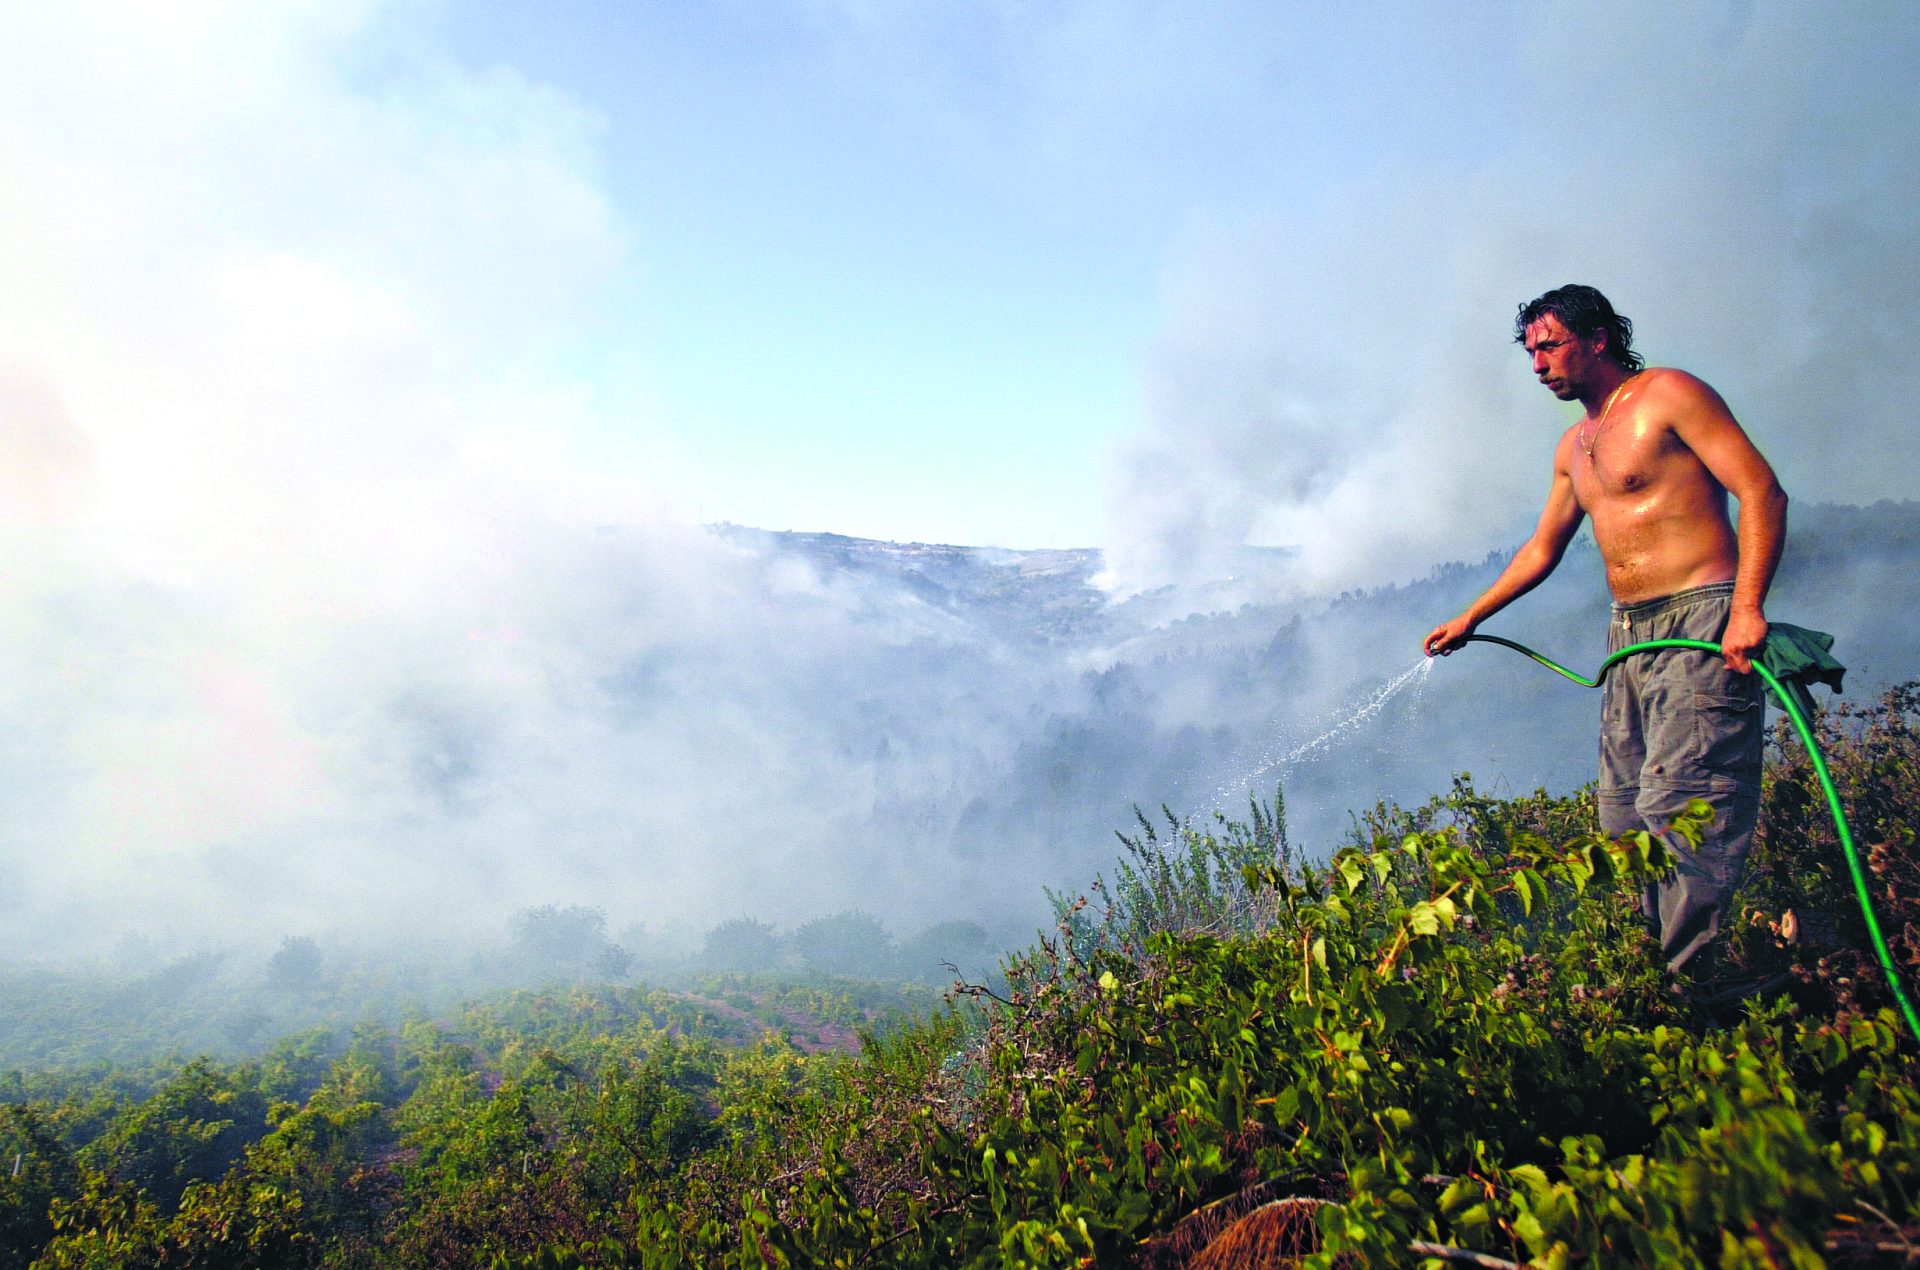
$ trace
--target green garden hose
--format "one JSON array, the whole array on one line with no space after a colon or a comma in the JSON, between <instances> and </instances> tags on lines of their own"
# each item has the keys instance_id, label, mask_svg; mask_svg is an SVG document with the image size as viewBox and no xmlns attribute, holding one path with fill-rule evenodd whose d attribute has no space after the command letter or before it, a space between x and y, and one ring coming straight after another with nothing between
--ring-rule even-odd
<instances>
[{"instance_id":1,"label":"green garden hose","mask_svg":"<svg viewBox=\"0 0 1920 1270\"><path fill-rule=\"evenodd\" d=\"M1804 744L1829 805L1874 952L1910 1031L1920 1042L1920 1019L1903 988L1871 902L1869 883L1838 794L1811 725L1770 670L1755 659L1752 669L1764 680L1792 722ZM1630 655L1665 648L1681 648L1720 653L1719 644L1693 639L1657 639L1629 645L1609 655L1591 680L1519 643L1496 636L1475 634L1466 636L1463 642L1480 641L1509 647L1584 687L1597 687L1614 665Z\"/></svg>"}]
</instances>

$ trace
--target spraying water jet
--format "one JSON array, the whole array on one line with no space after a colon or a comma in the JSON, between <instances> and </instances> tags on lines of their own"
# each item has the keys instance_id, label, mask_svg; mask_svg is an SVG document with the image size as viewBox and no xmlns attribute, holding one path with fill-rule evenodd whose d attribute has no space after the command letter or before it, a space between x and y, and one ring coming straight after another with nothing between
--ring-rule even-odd
<instances>
[{"instance_id":1,"label":"spraying water jet","mask_svg":"<svg viewBox=\"0 0 1920 1270\"><path fill-rule=\"evenodd\" d=\"M1421 700L1432 669L1432 659L1424 656L1406 669L1386 680L1334 721L1323 726L1309 739L1270 748L1236 782L1219 784L1214 791L1216 802L1224 800L1228 794L1272 773L1284 780L1302 762L1324 753L1343 737L1357 730L1380 714L1388 703L1410 687L1415 691L1415 710Z\"/></svg>"}]
</instances>

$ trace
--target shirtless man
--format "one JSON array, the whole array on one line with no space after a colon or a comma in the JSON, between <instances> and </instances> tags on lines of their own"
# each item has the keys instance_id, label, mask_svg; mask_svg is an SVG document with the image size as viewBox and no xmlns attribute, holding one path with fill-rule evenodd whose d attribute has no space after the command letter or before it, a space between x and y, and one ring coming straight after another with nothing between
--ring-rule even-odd
<instances>
[{"instance_id":1,"label":"shirtless man","mask_svg":"<svg viewBox=\"0 0 1920 1270\"><path fill-rule=\"evenodd\" d=\"M1712 387L1679 369L1649 368L1631 348L1631 326L1595 288L1569 284L1521 306L1514 328L1541 382L1562 400L1581 402L1585 414L1558 439L1546 507L1533 534L1484 594L1425 638L1427 654L1450 654L1487 618L1538 584L1556 567L1584 517L1590 516L1614 601L1608 652L1656 637L1717 641L1721 655L1672 649L1634 656L1615 666L1605 678L1598 807L1603 832L1665 831L1690 798L1704 798L1716 815L1697 851L1665 833L1679 860L1674 875L1647 890L1645 905L1670 969L1700 979L1711 973L1711 944L1743 865L1758 811L1764 691L1750 664L1769 631L1762 606L1782 550L1787 499L1769 466ZM1728 515L1728 494L1740 502L1737 532Z\"/></svg>"}]
</instances>

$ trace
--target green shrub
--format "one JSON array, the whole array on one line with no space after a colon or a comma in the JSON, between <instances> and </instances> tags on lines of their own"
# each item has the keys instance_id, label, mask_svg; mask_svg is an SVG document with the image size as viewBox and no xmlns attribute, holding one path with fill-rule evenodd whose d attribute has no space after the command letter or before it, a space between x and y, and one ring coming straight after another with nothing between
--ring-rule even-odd
<instances>
[{"instance_id":1,"label":"green shrub","mask_svg":"<svg viewBox=\"0 0 1920 1270\"><path fill-rule=\"evenodd\" d=\"M435 1020L289 1039L255 1066L4 1078L0 1142L0 1238L16 1262L46 1266L514 1266L1159 1266L1176 1264L1242 1213L1281 1196L1311 1265L1406 1264L1438 1251L1538 1265L1797 1266L1852 1263L1920 1240L1920 1065L1857 941L1859 926L1805 755L1783 736L1769 756L1767 808L1728 956L1737 971L1797 973L1790 995L1753 1001L1731 1027L1691 1010L1659 967L1639 914L1638 890L1670 863L1660 838L1596 836L1590 794L1489 798L1464 777L1424 806L1365 811L1332 859L1309 865L1288 844L1281 801L1238 823L1142 822L1112 873L1085 897L1056 897L1058 928L940 1010L913 1015L919 989L731 974L700 981L691 995L603 985L505 993ZM1920 867L1912 849L1920 802L1920 689L1821 720L1900 964L1920 970ZM1675 828L1695 834L1706 806L1697 803ZM742 922L743 947L769 932ZM858 1053L834 1050L857 1028Z\"/></svg>"}]
</instances>

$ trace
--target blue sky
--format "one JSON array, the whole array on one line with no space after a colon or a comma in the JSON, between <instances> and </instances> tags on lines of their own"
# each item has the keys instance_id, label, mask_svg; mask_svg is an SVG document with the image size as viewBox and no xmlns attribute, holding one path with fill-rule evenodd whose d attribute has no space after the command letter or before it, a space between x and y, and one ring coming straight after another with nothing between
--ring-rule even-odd
<instances>
[{"instance_id":1,"label":"blue sky","mask_svg":"<svg viewBox=\"0 0 1920 1270\"><path fill-rule=\"evenodd\" d=\"M618 376L650 402L648 425L666 429L697 472L696 514L775 527L1016 545L1090 545L1104 540L1110 452L1141 421L1141 361L1164 321L1160 291L1170 255L1197 224L1271 207L1310 208L1320 187L1411 154L1466 157L1495 143L1511 106L1497 57L1466 93L1435 75L1438 64L1471 46L1482 62L1503 42L1500 14L1323 22L1247 5L1196 16L1176 7L1016 6L500 5L446 6L413 34L473 68L503 67L565 93L598 118L597 154L628 251L613 278L602 376Z\"/></svg>"},{"instance_id":2,"label":"blue sky","mask_svg":"<svg viewBox=\"0 0 1920 1270\"><path fill-rule=\"evenodd\" d=\"M1036 167L1020 118L1028 107L991 21L963 15L933 65L888 31L870 45L826 18L768 6L603 6L585 7L558 24L530 5L451 9L440 29L458 55L480 66L499 62L566 89L602 116L606 182L626 225L630 252L613 321L632 360L617 358L703 478L694 511L704 519L892 537L1040 545L1090 544L1100 536L1100 471L1108 444L1138 416L1137 360L1152 327L1158 257L1175 215L1160 193L1099 199L1050 172L1010 171L987 150L1011 145L1013 164ZM914 83L924 73L949 77L944 86Z\"/></svg>"}]
</instances>

